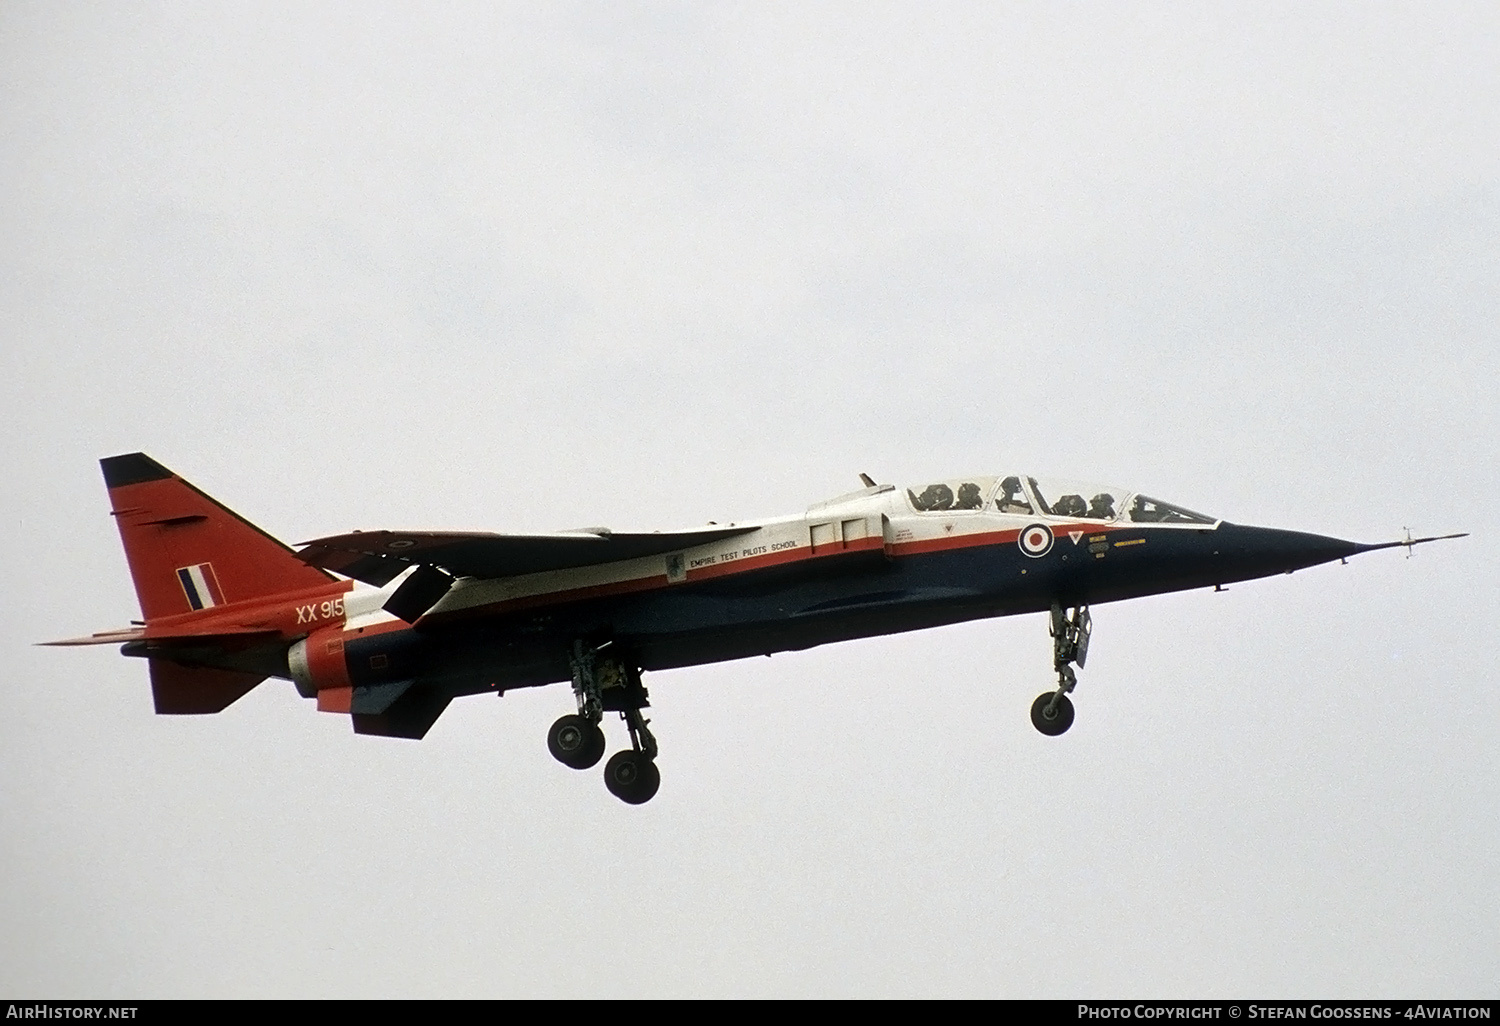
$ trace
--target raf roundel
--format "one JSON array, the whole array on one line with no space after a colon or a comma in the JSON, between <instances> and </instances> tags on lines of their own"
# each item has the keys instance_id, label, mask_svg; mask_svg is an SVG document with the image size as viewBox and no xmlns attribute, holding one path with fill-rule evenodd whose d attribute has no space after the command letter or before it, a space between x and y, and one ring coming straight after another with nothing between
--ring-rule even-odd
<instances>
[{"instance_id":1,"label":"raf roundel","mask_svg":"<svg viewBox=\"0 0 1500 1026\"><path fill-rule=\"evenodd\" d=\"M1018 537L1018 544L1023 553L1031 557L1042 557L1052 548L1054 537L1050 529L1043 524L1035 523L1023 528Z\"/></svg>"}]
</instances>

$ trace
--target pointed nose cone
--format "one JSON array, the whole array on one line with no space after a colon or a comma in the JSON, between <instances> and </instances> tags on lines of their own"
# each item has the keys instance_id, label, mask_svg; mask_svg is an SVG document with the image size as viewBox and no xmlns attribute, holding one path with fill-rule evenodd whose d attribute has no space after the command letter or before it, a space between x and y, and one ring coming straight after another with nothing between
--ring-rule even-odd
<instances>
[{"instance_id":1,"label":"pointed nose cone","mask_svg":"<svg viewBox=\"0 0 1500 1026\"><path fill-rule=\"evenodd\" d=\"M1237 578L1245 579L1283 573L1341 559L1367 550L1370 546L1327 536L1270 528L1250 527L1225 523L1216 531L1215 548L1223 566Z\"/></svg>"}]
</instances>

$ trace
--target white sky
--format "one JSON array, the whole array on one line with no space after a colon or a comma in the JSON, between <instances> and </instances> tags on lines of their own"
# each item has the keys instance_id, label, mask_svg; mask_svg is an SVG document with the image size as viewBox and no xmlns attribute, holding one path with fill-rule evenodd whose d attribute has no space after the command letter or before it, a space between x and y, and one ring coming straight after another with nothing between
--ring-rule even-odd
<instances>
[{"instance_id":1,"label":"white sky","mask_svg":"<svg viewBox=\"0 0 1500 1026\"><path fill-rule=\"evenodd\" d=\"M0 993L21 996L1105 995L1496 996L1500 985L1500 699L1492 666L1500 589L1487 521L1499 507L1500 9L1491 4L957 4L77 5L0 5L0 383L6 665L0 707ZM144 666L111 650L38 650L31 643L123 624L137 612L95 460L141 448L288 542L353 528L672 527L792 511L858 484L1020 470L1120 482L1225 518L1370 540L1469 529L1473 538L1231 588L1095 608L1095 641L1066 738L1038 736L1026 708L1051 679L1044 618L1015 618L650 677L664 785L652 804L629 809L546 755L544 729L572 703L565 687L455 702L422 744L359 737L273 681L215 718L154 718Z\"/></svg>"}]
</instances>

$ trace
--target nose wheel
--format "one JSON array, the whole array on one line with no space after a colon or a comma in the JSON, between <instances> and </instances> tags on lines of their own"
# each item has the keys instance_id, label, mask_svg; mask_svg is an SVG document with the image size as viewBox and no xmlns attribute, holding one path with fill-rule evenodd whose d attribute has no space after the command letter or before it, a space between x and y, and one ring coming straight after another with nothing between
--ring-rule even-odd
<instances>
[{"instance_id":1,"label":"nose wheel","mask_svg":"<svg viewBox=\"0 0 1500 1026\"><path fill-rule=\"evenodd\" d=\"M1069 695L1076 685L1077 677L1070 663L1082 668L1085 664L1092 627L1091 616L1087 607L1082 605L1066 610L1057 602L1053 602L1048 630L1054 641L1054 669L1058 676L1057 690L1040 694L1031 706L1031 719L1037 730L1046 736L1059 736L1070 728L1074 719L1074 708Z\"/></svg>"},{"instance_id":2,"label":"nose wheel","mask_svg":"<svg viewBox=\"0 0 1500 1026\"><path fill-rule=\"evenodd\" d=\"M1075 713L1073 704L1068 696L1060 691L1043 693L1036 698L1031 707L1031 717L1033 724L1038 731L1047 736L1057 736L1067 731L1073 722Z\"/></svg>"}]
</instances>

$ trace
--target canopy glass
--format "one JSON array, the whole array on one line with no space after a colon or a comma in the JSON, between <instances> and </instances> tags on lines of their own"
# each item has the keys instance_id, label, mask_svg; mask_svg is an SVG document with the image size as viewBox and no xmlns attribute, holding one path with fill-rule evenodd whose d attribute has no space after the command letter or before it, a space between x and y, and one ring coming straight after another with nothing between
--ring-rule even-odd
<instances>
[{"instance_id":1,"label":"canopy glass","mask_svg":"<svg viewBox=\"0 0 1500 1026\"><path fill-rule=\"evenodd\" d=\"M1007 514L1105 522L1212 525L1217 519L1124 488L1062 479L1014 475L1003 477L974 477L944 481L906 489L911 508L921 513L944 513L987 510Z\"/></svg>"}]
</instances>

